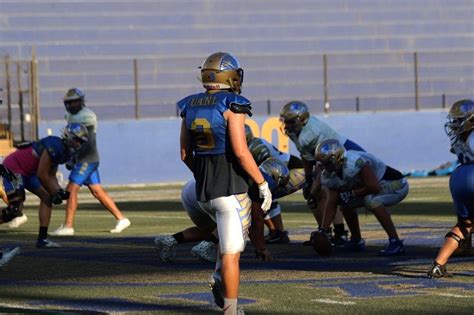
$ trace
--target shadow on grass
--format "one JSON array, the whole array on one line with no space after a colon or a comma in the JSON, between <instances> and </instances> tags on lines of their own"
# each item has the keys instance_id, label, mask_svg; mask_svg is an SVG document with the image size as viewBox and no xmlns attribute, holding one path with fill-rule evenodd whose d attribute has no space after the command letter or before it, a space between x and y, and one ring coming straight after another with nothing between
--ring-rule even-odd
<instances>
[{"instance_id":1,"label":"shadow on grass","mask_svg":"<svg viewBox=\"0 0 474 315\"><path fill-rule=\"evenodd\" d=\"M403 203L389 208L392 214L401 215L428 216L455 216L455 212L453 204L448 202L412 202L408 203ZM127 211L139 211L162 212L177 211L182 212L184 209L180 201L132 201L128 202L116 202L118 207ZM305 202L288 202L284 201L280 203L284 212L293 213L309 213L309 210ZM79 203L79 211L96 210L103 210L102 204L95 202L93 203ZM38 208L30 205L26 209L36 209ZM61 206L54 209L62 210L64 209L64 205ZM358 212L364 213L365 209L360 208Z\"/></svg>"}]
</instances>

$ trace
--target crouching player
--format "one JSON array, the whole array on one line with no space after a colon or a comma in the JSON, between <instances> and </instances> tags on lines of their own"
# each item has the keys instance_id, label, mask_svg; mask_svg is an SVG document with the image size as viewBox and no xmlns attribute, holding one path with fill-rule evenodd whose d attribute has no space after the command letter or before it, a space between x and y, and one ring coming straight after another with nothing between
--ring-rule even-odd
<instances>
[{"instance_id":1,"label":"crouching player","mask_svg":"<svg viewBox=\"0 0 474 315\"><path fill-rule=\"evenodd\" d=\"M317 184L322 190L323 202L324 206L322 223L319 229L313 233L314 246L316 251L322 255L329 255L331 251L331 244L328 229L335 215L337 206L340 205L345 219L351 233L351 238L347 245L348 249L361 250L365 249L365 242L362 238L356 208L363 207L373 212L379 222L389 237L389 241L379 255L388 256L404 253L404 244L399 238L389 212L386 207L397 204L407 196L409 188L407 180L399 171L388 166L375 156L366 152L347 150L335 139L330 139L322 142L317 148L315 154L315 159L321 171Z\"/></svg>"},{"instance_id":2,"label":"crouching player","mask_svg":"<svg viewBox=\"0 0 474 315\"><path fill-rule=\"evenodd\" d=\"M195 226L169 236L160 236L155 239L155 246L159 254L160 260L164 262L171 262L175 260L175 246L181 243L203 241L192 248L191 253L195 256L207 261L216 262L216 245L218 242L218 238L213 232L216 227L215 221L200 207L196 197L195 188L196 183L194 179L189 181L184 185L181 195L182 204ZM286 165L281 161L275 158L268 158L259 167L262 174L269 185L272 195L276 199L288 195L296 191L293 185L290 185L291 174ZM249 196L252 201L252 224L249 231L251 240L256 250L256 255L267 261L273 259L270 251L266 248L263 233L263 220L265 215L260 207L261 201L259 197L258 187L255 183L249 182ZM300 176L300 187L304 181L304 176Z\"/></svg>"},{"instance_id":3,"label":"crouching player","mask_svg":"<svg viewBox=\"0 0 474 315\"><path fill-rule=\"evenodd\" d=\"M3 185L8 198L8 206L2 210L1 223L5 223L23 215L23 204L25 200L25 188L40 198L39 215L40 228L36 248L49 248L61 246L47 239L47 233L53 205L58 205L68 198L69 194L59 186L56 175L58 165L66 163L87 143L87 130L82 124L68 124L63 130L62 137L49 136L38 141L26 144L6 157L0 167L0 172L3 178Z\"/></svg>"},{"instance_id":4,"label":"crouching player","mask_svg":"<svg viewBox=\"0 0 474 315\"><path fill-rule=\"evenodd\" d=\"M456 225L446 234L444 243L441 248L432 266L427 273L430 278L439 278L447 275L446 263L451 255L459 248L468 249L472 247L472 237L474 216L474 136L472 131L474 128L474 101L470 100L460 100L452 105L448 115L448 121L445 125L446 132L450 139L451 145L451 152L457 155L460 164L450 176L449 186L456 210L458 221Z\"/></svg>"},{"instance_id":5,"label":"crouching player","mask_svg":"<svg viewBox=\"0 0 474 315\"><path fill-rule=\"evenodd\" d=\"M319 144L328 139L337 139L348 150L365 151L359 145L337 132L330 126L320 120L315 116L310 115L309 109L307 105L300 101L291 101L282 107L280 113L281 131L286 134L295 145L301 156L305 174L306 181L303 188L303 195L307 202L318 224L321 224L321 216L322 208L314 192L313 184L315 179L320 171L315 165L314 156L314 152ZM344 226L343 218L339 210L334 218L334 233L333 242L338 245L343 244L346 240L346 233ZM303 244L310 245L311 239Z\"/></svg>"},{"instance_id":6,"label":"crouching player","mask_svg":"<svg viewBox=\"0 0 474 315\"><path fill-rule=\"evenodd\" d=\"M254 159L259 166L267 159L271 157L279 160L289 169L289 180L284 189L286 196L302 188L305 182L305 175L302 161L297 157L281 151L263 138L259 138L254 136L250 128L247 124L245 127L247 143ZM275 197L270 209L265 217L265 224L269 230L269 234L265 238L266 242L272 244L282 244L290 242L287 231L284 228L281 212L281 207Z\"/></svg>"}]
</instances>

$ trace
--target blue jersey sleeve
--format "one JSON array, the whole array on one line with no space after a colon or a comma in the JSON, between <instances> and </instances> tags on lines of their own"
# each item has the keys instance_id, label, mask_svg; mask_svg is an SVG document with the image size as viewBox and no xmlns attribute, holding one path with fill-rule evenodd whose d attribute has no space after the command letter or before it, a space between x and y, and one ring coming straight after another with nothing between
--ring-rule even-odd
<instances>
[{"instance_id":1,"label":"blue jersey sleeve","mask_svg":"<svg viewBox=\"0 0 474 315\"><path fill-rule=\"evenodd\" d=\"M185 98L184 98L177 102L177 109L179 112L181 117L183 118L187 115L186 114L187 107L189 100L194 96L192 95Z\"/></svg>"},{"instance_id":2,"label":"blue jersey sleeve","mask_svg":"<svg viewBox=\"0 0 474 315\"><path fill-rule=\"evenodd\" d=\"M52 162L55 164L63 164L69 160L70 156L69 151L61 138L54 136L49 136L36 142L33 146L34 151L40 156L46 150L51 158Z\"/></svg>"}]
</instances>

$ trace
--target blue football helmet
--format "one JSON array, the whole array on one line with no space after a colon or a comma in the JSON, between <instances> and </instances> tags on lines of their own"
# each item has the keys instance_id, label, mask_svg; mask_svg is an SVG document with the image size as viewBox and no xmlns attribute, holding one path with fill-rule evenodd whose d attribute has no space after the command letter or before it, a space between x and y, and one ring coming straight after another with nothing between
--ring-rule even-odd
<instances>
[{"instance_id":1,"label":"blue football helmet","mask_svg":"<svg viewBox=\"0 0 474 315\"><path fill-rule=\"evenodd\" d=\"M208 56L201 67L201 78L203 86L206 90L230 90L240 95L243 81L244 72L236 58L231 54L223 52L218 52Z\"/></svg>"}]
</instances>

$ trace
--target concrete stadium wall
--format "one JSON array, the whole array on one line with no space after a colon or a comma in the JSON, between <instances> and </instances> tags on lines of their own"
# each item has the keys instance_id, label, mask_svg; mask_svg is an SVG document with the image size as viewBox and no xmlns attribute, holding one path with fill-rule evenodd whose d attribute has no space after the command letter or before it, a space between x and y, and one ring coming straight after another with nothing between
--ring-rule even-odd
<instances>
[{"instance_id":1,"label":"concrete stadium wall","mask_svg":"<svg viewBox=\"0 0 474 315\"><path fill-rule=\"evenodd\" d=\"M114 121L106 121L99 124L98 135L98 142L101 158L100 173L103 184L108 185L177 182L185 181L191 177L191 173L180 160L179 151L180 118L165 119ZM408 171L414 169L431 169L441 164L455 159L454 155L449 153L449 141L444 132L444 125L446 118L446 111L435 111L407 112L393 112L334 114L319 117L328 123L341 133L358 143L368 151L378 156L388 164L402 171ZM280 148L287 148L287 138L278 138L278 118L261 116L252 118L251 124L257 136L261 134ZM55 135L60 134L60 130L65 124L61 121L40 123L40 137L46 136L50 132ZM294 154L298 154L291 143L288 150ZM62 176L67 180L67 172L61 168Z\"/></svg>"}]
</instances>

